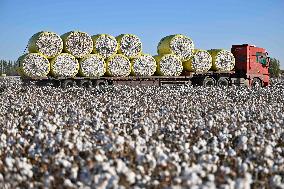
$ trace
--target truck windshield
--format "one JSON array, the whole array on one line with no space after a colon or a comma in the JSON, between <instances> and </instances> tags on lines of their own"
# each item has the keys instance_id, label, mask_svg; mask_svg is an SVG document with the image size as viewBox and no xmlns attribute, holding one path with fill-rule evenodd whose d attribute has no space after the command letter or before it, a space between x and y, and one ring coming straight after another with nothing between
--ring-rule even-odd
<instances>
[{"instance_id":1,"label":"truck windshield","mask_svg":"<svg viewBox=\"0 0 284 189\"><path fill-rule=\"evenodd\" d=\"M257 60L257 62L263 64L261 65L266 65L267 63L267 57L266 53L261 53L257 52L256 54Z\"/></svg>"}]
</instances>

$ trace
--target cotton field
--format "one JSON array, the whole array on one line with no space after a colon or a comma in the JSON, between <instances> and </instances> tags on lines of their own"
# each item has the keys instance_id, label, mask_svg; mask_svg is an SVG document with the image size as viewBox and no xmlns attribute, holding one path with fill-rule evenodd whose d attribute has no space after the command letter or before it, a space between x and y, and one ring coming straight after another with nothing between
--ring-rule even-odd
<instances>
[{"instance_id":1,"label":"cotton field","mask_svg":"<svg viewBox=\"0 0 284 189\"><path fill-rule=\"evenodd\" d=\"M16 78L0 79L0 188L138 188L199 188L206 189L221 188L225 189L268 188L284 188L284 79L274 79L269 87L257 89L243 88L245 87L211 88L186 86L176 87L143 87L113 86L87 89L75 88L64 89L49 87L21 86L21 81Z\"/></svg>"}]
</instances>

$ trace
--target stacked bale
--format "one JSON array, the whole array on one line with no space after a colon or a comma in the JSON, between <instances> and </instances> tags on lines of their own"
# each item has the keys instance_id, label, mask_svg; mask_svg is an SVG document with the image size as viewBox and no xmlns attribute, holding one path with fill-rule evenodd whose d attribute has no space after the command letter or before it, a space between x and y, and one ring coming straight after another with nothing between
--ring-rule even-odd
<instances>
[{"instance_id":1,"label":"stacked bale","mask_svg":"<svg viewBox=\"0 0 284 189\"><path fill-rule=\"evenodd\" d=\"M87 33L78 31L71 31L61 36L61 37L53 32L39 32L33 35L29 41L28 48L30 54L23 55L19 59L19 70L18 68L20 74L29 77L41 77L46 76L49 74L56 77L74 77L78 73L79 67L79 61L75 58L81 58L80 62L82 63L81 70L82 75L86 76L101 75L105 74L105 65L104 61L105 60L101 61L101 57L93 56L89 56L93 49L93 42L91 37Z\"/></svg>"},{"instance_id":2,"label":"stacked bale","mask_svg":"<svg viewBox=\"0 0 284 189\"><path fill-rule=\"evenodd\" d=\"M186 61L190 59L193 54L194 50L194 44L192 40L186 36L179 34L177 35L172 35L164 37L159 43L158 46L157 50L159 55L164 54L174 54L178 56L181 60L182 61Z\"/></svg>"},{"instance_id":3,"label":"stacked bale","mask_svg":"<svg viewBox=\"0 0 284 189\"><path fill-rule=\"evenodd\" d=\"M77 58L83 58L90 54L93 50L93 42L91 36L84 32L78 31L71 31L69 32L64 34L60 37L63 39L64 45L63 51L72 55Z\"/></svg>"},{"instance_id":4,"label":"stacked bale","mask_svg":"<svg viewBox=\"0 0 284 189\"><path fill-rule=\"evenodd\" d=\"M118 48L118 44L115 38L115 37L112 36L107 34L97 34L99 35L92 36L93 44L93 53L101 55L104 59L108 58L113 55L117 53Z\"/></svg>"},{"instance_id":5,"label":"stacked bale","mask_svg":"<svg viewBox=\"0 0 284 189\"><path fill-rule=\"evenodd\" d=\"M213 62L212 61L212 66L211 70L216 71L230 71L234 68L235 64L235 59L233 54L229 51L221 49L212 49L208 51L211 54Z\"/></svg>"},{"instance_id":6,"label":"stacked bale","mask_svg":"<svg viewBox=\"0 0 284 189\"><path fill-rule=\"evenodd\" d=\"M197 50L197 48L194 52L194 54L188 61L184 62L183 63L184 70L188 71L201 72L207 72L212 66L212 58L209 52L208 52L204 50Z\"/></svg>"},{"instance_id":7,"label":"stacked bale","mask_svg":"<svg viewBox=\"0 0 284 189\"><path fill-rule=\"evenodd\" d=\"M29 53L27 54L22 55L18 60L19 66L18 71L21 76L30 77L45 77L49 74L50 68L49 59L53 58L61 53L63 48L63 42L59 35L53 32L43 31L42 31L33 35L29 40L27 48L28 48Z\"/></svg>"},{"instance_id":8,"label":"stacked bale","mask_svg":"<svg viewBox=\"0 0 284 189\"><path fill-rule=\"evenodd\" d=\"M122 34L114 38L109 35L102 34L102 35L93 36L94 45L100 46L93 50L93 52L101 54L106 58L106 76L118 76L123 77L127 76L131 73L134 75L148 75L153 74L152 68L155 60L149 58L149 55L142 56L142 43L140 39L136 35L130 34ZM104 53L98 53L102 51ZM142 70L143 67L146 70ZM151 65L146 65L149 63Z\"/></svg>"},{"instance_id":9,"label":"stacked bale","mask_svg":"<svg viewBox=\"0 0 284 189\"><path fill-rule=\"evenodd\" d=\"M103 57L97 54L91 54L84 58L79 60L80 67L79 74L86 77L95 77L102 76L104 75L106 71L106 67L105 62Z\"/></svg>"},{"instance_id":10,"label":"stacked bale","mask_svg":"<svg viewBox=\"0 0 284 189\"><path fill-rule=\"evenodd\" d=\"M154 56L157 62L157 68L156 75L171 76L178 76L182 73L183 69L182 62L189 61L192 56L194 52L194 45L192 40L186 36L178 34L179 35L170 35L163 38L161 40L159 43L157 48L158 56Z\"/></svg>"},{"instance_id":11,"label":"stacked bale","mask_svg":"<svg viewBox=\"0 0 284 189\"><path fill-rule=\"evenodd\" d=\"M142 43L140 39L135 35L131 34L122 34L117 37L116 38L116 39L118 43L119 48L118 49L118 53L121 54L125 55L127 58L131 59L136 58L140 56L142 52Z\"/></svg>"},{"instance_id":12,"label":"stacked bale","mask_svg":"<svg viewBox=\"0 0 284 189\"><path fill-rule=\"evenodd\" d=\"M50 70L50 65L48 60L46 57L39 53L28 53L30 54L25 54L18 59L19 66L18 71L21 76L30 77L46 77Z\"/></svg>"},{"instance_id":13,"label":"stacked bale","mask_svg":"<svg viewBox=\"0 0 284 189\"><path fill-rule=\"evenodd\" d=\"M194 44L192 40L186 36L182 35L170 35L163 38L159 43L157 49L158 55L154 57L147 54L142 54L142 42L136 35L130 34L122 34L116 37L106 34L100 34L91 36L84 32L78 31L71 31L60 36L53 32L42 31L33 35L29 41L28 48L30 54L25 54L19 58L19 71L21 75L29 77L44 77L49 74L56 77L74 77L79 72L81 76L88 77L96 77L105 75L112 76L117 76L124 77L130 74L136 76L150 76L154 74L162 76L179 76L183 71L206 72L210 69L216 71L231 71L235 65L235 59L232 53L228 51L220 49L213 49L208 51L200 50L194 50Z\"/></svg>"},{"instance_id":14,"label":"stacked bale","mask_svg":"<svg viewBox=\"0 0 284 189\"><path fill-rule=\"evenodd\" d=\"M50 60L51 68L50 74L55 77L75 77L78 72L79 68L79 64L77 59L72 55L67 53L61 53L61 54Z\"/></svg>"},{"instance_id":15,"label":"stacked bale","mask_svg":"<svg viewBox=\"0 0 284 189\"><path fill-rule=\"evenodd\" d=\"M151 76L155 73L157 65L156 66L156 61L152 56L147 54L144 54L136 58L131 61L131 75L138 76Z\"/></svg>"},{"instance_id":16,"label":"stacked bale","mask_svg":"<svg viewBox=\"0 0 284 189\"><path fill-rule=\"evenodd\" d=\"M182 63L178 56L177 56L173 54L166 54L164 55L160 55L154 56L155 59L157 63L157 66L156 75L165 76L178 76L182 73L183 69Z\"/></svg>"},{"instance_id":17,"label":"stacked bale","mask_svg":"<svg viewBox=\"0 0 284 189\"><path fill-rule=\"evenodd\" d=\"M119 76L124 77L129 75L131 71L131 65L130 61L125 55L119 54L115 54L107 59L106 64L106 75L111 76Z\"/></svg>"},{"instance_id":18,"label":"stacked bale","mask_svg":"<svg viewBox=\"0 0 284 189\"><path fill-rule=\"evenodd\" d=\"M59 35L53 32L43 31L42 31L33 35L30 39L28 45L28 49L30 53L40 53L46 57L47 58L53 58L62 52L63 48L63 42Z\"/></svg>"}]
</instances>

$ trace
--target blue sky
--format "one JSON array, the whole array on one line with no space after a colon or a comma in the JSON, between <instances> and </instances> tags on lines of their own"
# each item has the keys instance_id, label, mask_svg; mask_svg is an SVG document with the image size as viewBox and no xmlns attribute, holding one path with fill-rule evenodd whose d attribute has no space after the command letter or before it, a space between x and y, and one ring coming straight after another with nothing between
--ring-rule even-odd
<instances>
[{"instance_id":1,"label":"blue sky","mask_svg":"<svg viewBox=\"0 0 284 189\"><path fill-rule=\"evenodd\" d=\"M197 0L174 0L176 1L151 0L137 1L133 0L121 1L99 0L49 0L45 1L25 0L0 0L0 20L1 24L0 37L0 59L7 59L16 60L23 52L27 44L29 38L35 33L43 30L57 32L59 35L72 30L79 30L87 32L91 35L101 33L107 33L116 36L122 33L132 33L138 35L142 40L145 53L156 54L156 48L159 41L162 37L166 35L179 33L184 34L192 38L196 47L202 49L221 48L230 49L232 44L239 44L250 43L267 49L271 57L275 57L281 61L281 66L284 70L284 0L205 0L201 1Z\"/></svg>"}]
</instances>

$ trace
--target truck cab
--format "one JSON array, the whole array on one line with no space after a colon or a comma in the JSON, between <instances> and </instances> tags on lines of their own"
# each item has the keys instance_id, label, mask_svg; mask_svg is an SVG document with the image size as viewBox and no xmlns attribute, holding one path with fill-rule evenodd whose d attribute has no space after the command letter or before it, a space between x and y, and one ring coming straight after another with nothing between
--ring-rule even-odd
<instances>
[{"instance_id":1,"label":"truck cab","mask_svg":"<svg viewBox=\"0 0 284 189\"><path fill-rule=\"evenodd\" d=\"M268 69L269 67L270 59L268 56L268 54L265 49L257 47L253 45L245 44L241 45L233 45L231 51L232 52L234 56L236 61L235 70L236 75L241 78L245 78L250 86L268 86L269 84L269 73Z\"/></svg>"}]
</instances>

